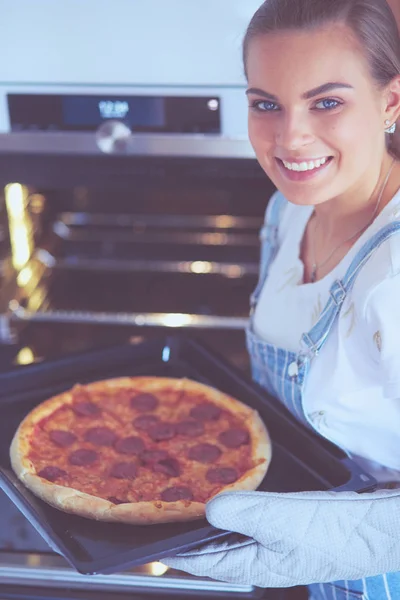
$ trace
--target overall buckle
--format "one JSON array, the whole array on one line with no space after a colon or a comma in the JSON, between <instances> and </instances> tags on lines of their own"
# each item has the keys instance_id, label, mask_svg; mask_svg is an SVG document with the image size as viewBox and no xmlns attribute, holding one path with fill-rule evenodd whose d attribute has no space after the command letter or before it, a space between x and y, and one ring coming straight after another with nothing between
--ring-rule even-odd
<instances>
[{"instance_id":1,"label":"overall buckle","mask_svg":"<svg viewBox=\"0 0 400 600\"><path fill-rule=\"evenodd\" d=\"M317 347L311 337L306 333L304 334L303 334L301 338L301 342L305 348L305 352L303 354L311 358L315 357L313 356L318 356L319 352L318 348Z\"/></svg>"},{"instance_id":2,"label":"overall buckle","mask_svg":"<svg viewBox=\"0 0 400 600\"><path fill-rule=\"evenodd\" d=\"M343 302L347 294L346 289L345 289L341 280L338 280L334 282L334 283L331 287L330 291L330 295L332 299L336 306L340 306Z\"/></svg>"}]
</instances>

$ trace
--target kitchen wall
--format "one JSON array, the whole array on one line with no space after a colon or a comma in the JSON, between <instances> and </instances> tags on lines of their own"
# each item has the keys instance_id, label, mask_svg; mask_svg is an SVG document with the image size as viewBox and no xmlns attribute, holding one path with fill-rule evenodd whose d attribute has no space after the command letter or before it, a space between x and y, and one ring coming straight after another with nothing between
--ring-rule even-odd
<instances>
[{"instance_id":1,"label":"kitchen wall","mask_svg":"<svg viewBox=\"0 0 400 600\"><path fill-rule=\"evenodd\" d=\"M218 85L237 86L243 84L240 50L241 42L246 25L261 0L0 0L0 9L2 28L0 39L0 82L25 83L142 84L191 85Z\"/></svg>"}]
</instances>

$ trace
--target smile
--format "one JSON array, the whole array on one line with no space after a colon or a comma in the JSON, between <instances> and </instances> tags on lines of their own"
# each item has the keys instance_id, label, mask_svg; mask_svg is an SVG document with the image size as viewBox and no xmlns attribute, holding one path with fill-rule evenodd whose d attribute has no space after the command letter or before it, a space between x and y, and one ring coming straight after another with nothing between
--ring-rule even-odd
<instances>
[{"instance_id":1,"label":"smile","mask_svg":"<svg viewBox=\"0 0 400 600\"><path fill-rule=\"evenodd\" d=\"M311 171L317 169L324 165L329 159L331 157L325 157L323 158L317 159L309 161L297 162L289 162L282 160L283 164L287 170L300 172Z\"/></svg>"},{"instance_id":2,"label":"smile","mask_svg":"<svg viewBox=\"0 0 400 600\"><path fill-rule=\"evenodd\" d=\"M332 156L297 162L288 161L278 158L275 159L281 173L287 180L298 183L305 182L321 177L323 173L329 170L334 160Z\"/></svg>"}]
</instances>

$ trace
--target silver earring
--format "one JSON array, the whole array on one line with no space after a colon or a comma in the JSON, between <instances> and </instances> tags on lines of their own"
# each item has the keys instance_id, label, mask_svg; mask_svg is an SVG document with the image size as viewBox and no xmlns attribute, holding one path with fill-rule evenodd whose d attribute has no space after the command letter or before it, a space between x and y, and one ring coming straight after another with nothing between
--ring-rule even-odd
<instances>
[{"instance_id":1,"label":"silver earring","mask_svg":"<svg viewBox=\"0 0 400 600\"><path fill-rule=\"evenodd\" d=\"M390 120L386 120L385 122L385 126L387 127L385 130L386 133L390 134L394 134L396 130L396 123L392 123L394 124L390 125Z\"/></svg>"}]
</instances>

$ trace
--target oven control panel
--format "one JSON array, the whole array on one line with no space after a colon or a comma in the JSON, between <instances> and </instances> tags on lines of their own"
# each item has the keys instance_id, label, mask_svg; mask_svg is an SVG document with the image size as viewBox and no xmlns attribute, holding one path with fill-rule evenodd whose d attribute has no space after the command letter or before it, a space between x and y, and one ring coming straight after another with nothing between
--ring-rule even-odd
<instances>
[{"instance_id":1,"label":"oven control panel","mask_svg":"<svg viewBox=\"0 0 400 600\"><path fill-rule=\"evenodd\" d=\"M111 121L118 121L124 124L133 132L139 133L178 134L221 134L221 99L217 96L177 96L155 95L79 94L56 94L8 93L7 100L11 132L29 131L58 132L85 132L96 131L101 125Z\"/></svg>"}]
</instances>

